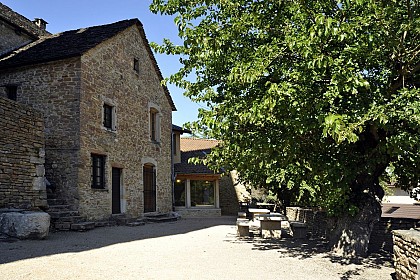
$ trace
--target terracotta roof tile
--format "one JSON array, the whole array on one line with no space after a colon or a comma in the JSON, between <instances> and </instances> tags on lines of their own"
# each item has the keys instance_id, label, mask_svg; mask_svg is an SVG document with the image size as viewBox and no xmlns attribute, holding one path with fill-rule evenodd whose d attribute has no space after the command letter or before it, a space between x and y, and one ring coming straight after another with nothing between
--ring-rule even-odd
<instances>
[{"instance_id":1,"label":"terracotta roof tile","mask_svg":"<svg viewBox=\"0 0 420 280\"><path fill-rule=\"evenodd\" d=\"M188 151L194 151L210 149L215 147L221 142L217 140L206 139L194 138L181 138L180 142L180 146L181 152Z\"/></svg>"},{"instance_id":2,"label":"terracotta roof tile","mask_svg":"<svg viewBox=\"0 0 420 280\"><path fill-rule=\"evenodd\" d=\"M194 164L188 163L188 159L196 157L202 158L212 151L210 150L218 145L221 141L214 140L194 138L181 138L180 142L181 152L181 163L175 164L174 169L175 173L180 174L215 174L215 172L211 170L202 164Z\"/></svg>"}]
</instances>

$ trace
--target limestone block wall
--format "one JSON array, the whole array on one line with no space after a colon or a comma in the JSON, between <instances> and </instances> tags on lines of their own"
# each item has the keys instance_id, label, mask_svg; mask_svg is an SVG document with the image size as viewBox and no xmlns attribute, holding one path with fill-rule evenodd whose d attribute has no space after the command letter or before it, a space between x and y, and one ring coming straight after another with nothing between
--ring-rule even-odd
<instances>
[{"instance_id":1,"label":"limestone block wall","mask_svg":"<svg viewBox=\"0 0 420 280\"><path fill-rule=\"evenodd\" d=\"M222 215L222 212L220 208L207 208L209 209L201 208L178 208L180 209L175 209L178 214L182 216L181 217L185 218L204 217L218 217Z\"/></svg>"},{"instance_id":2,"label":"limestone block wall","mask_svg":"<svg viewBox=\"0 0 420 280\"><path fill-rule=\"evenodd\" d=\"M47 207L45 180L44 176L45 172L44 164L45 160L44 139L44 126L43 117L41 113L29 107L7 99L0 96L0 125L2 129L0 131L0 208L8 208L29 209L38 207L43 208Z\"/></svg>"},{"instance_id":3,"label":"limestone block wall","mask_svg":"<svg viewBox=\"0 0 420 280\"><path fill-rule=\"evenodd\" d=\"M392 231L397 230L408 230L412 228L420 227L420 221L418 220L397 218L381 218L374 226L371 236L369 244L369 252L379 252L380 250L384 250L392 253L393 247L393 236Z\"/></svg>"},{"instance_id":4,"label":"limestone block wall","mask_svg":"<svg viewBox=\"0 0 420 280\"><path fill-rule=\"evenodd\" d=\"M418 262L420 258L420 228L416 229L408 230L399 230L393 231L394 249L394 264L396 275L396 279L401 280L408 280L419 279L417 262Z\"/></svg>"},{"instance_id":5,"label":"limestone block wall","mask_svg":"<svg viewBox=\"0 0 420 280\"><path fill-rule=\"evenodd\" d=\"M46 177L54 188L57 196L68 201L72 205L76 208L78 203L77 182L77 167L79 162L78 153L80 145L79 122L80 78L80 58L71 58L71 59L0 71L0 85L5 85L10 84L17 85L17 102L28 105L33 108L42 112L44 116L45 130L45 161ZM0 96L4 96L5 92L0 92Z\"/></svg>"},{"instance_id":6,"label":"limestone block wall","mask_svg":"<svg viewBox=\"0 0 420 280\"><path fill-rule=\"evenodd\" d=\"M123 212L136 218L144 213L143 184L143 165L148 164L153 165L156 171L157 193L157 212L170 212L172 207L171 158L172 110L146 49L146 47L135 25L87 52L82 57L82 80L81 89L83 93L81 99L80 108L81 112L80 129L81 156L78 168L79 180L78 186L80 197L80 204L79 211L91 219L101 219L110 215L112 206L111 193L112 178L111 171L112 167L117 167L122 169L121 191L122 197ZM91 153L103 155L106 157L106 168L105 189L97 190L91 187ZM151 105L159 111L160 127L160 143L153 142L150 138L150 118L149 113ZM103 114L102 109L104 104L111 105L114 109L115 125L114 129L106 129L103 125ZM133 68L134 59L139 59L139 72Z\"/></svg>"}]
</instances>

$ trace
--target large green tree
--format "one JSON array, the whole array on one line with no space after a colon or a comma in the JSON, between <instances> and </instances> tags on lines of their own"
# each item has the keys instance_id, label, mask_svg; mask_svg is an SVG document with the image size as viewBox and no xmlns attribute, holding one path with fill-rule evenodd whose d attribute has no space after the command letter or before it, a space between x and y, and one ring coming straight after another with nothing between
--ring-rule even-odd
<instances>
[{"instance_id":1,"label":"large green tree","mask_svg":"<svg viewBox=\"0 0 420 280\"><path fill-rule=\"evenodd\" d=\"M182 68L169 78L169 82L181 87L192 100L206 103L209 109L199 111L200 120L193 126L207 136L221 140L223 144L205 160L214 168L237 169L243 180L270 188L295 199L321 206L339 218L331 237L331 245L338 251L348 254L365 254L373 223L380 218L380 205L378 201L385 195L380 183L390 174L396 177L398 186L408 189L419 184L420 168L420 7L417 0L155 0L150 8L154 12L174 16L183 45L175 45L169 41L154 46L158 52L181 55ZM197 79L189 79L191 74Z\"/></svg>"}]
</instances>

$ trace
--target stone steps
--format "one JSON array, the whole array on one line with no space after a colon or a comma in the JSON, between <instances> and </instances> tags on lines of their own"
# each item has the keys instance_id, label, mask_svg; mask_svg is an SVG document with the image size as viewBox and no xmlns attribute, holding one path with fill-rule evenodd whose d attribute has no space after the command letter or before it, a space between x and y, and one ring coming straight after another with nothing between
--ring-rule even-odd
<instances>
[{"instance_id":1,"label":"stone steps","mask_svg":"<svg viewBox=\"0 0 420 280\"><path fill-rule=\"evenodd\" d=\"M62 199L55 199L57 198L52 199L48 198L48 204L50 207L51 208L52 206L59 205L64 205L67 203Z\"/></svg>"},{"instance_id":2,"label":"stone steps","mask_svg":"<svg viewBox=\"0 0 420 280\"><path fill-rule=\"evenodd\" d=\"M142 226L146 224L144 221L133 221L135 222L130 222L125 225L128 226L133 227L138 226Z\"/></svg>"},{"instance_id":3,"label":"stone steps","mask_svg":"<svg viewBox=\"0 0 420 280\"><path fill-rule=\"evenodd\" d=\"M64 211L68 210L67 211L71 210L69 205L61 204L63 205L50 205L48 209L49 212L55 212Z\"/></svg>"},{"instance_id":4,"label":"stone steps","mask_svg":"<svg viewBox=\"0 0 420 280\"><path fill-rule=\"evenodd\" d=\"M48 213L51 217L51 219L58 219L64 217L77 216L79 215L78 211L51 211L53 212L48 211Z\"/></svg>"},{"instance_id":5,"label":"stone steps","mask_svg":"<svg viewBox=\"0 0 420 280\"><path fill-rule=\"evenodd\" d=\"M85 231L90 230L95 228L95 222L82 222L78 223L72 223L70 229L74 231Z\"/></svg>"},{"instance_id":6,"label":"stone steps","mask_svg":"<svg viewBox=\"0 0 420 280\"><path fill-rule=\"evenodd\" d=\"M177 221L180 217L174 213L156 213L158 214L152 213L154 214L145 214L144 216L144 220L151 223L157 223L170 222Z\"/></svg>"},{"instance_id":7,"label":"stone steps","mask_svg":"<svg viewBox=\"0 0 420 280\"><path fill-rule=\"evenodd\" d=\"M71 210L71 206L67 204L65 200L54 197L56 196L51 197L50 194L48 200L49 208L47 212L51 216L50 229L53 231L67 231L71 230L78 231L84 231L92 229L96 226L94 222L87 222L85 218L81 216L78 211Z\"/></svg>"}]
</instances>

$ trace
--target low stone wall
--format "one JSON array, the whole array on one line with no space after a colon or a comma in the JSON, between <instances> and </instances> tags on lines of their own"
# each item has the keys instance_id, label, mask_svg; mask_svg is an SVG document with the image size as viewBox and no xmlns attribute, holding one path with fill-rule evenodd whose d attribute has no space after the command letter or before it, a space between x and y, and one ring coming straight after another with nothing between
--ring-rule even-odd
<instances>
[{"instance_id":1,"label":"low stone wall","mask_svg":"<svg viewBox=\"0 0 420 280\"><path fill-rule=\"evenodd\" d=\"M43 117L41 113L29 107L8 99L0 97L0 129L0 208L10 208L29 209L38 207L43 208L47 208L46 182L44 177L45 173L44 126Z\"/></svg>"},{"instance_id":2,"label":"low stone wall","mask_svg":"<svg viewBox=\"0 0 420 280\"><path fill-rule=\"evenodd\" d=\"M328 221L326 212L321 210L315 209L296 207L286 207L286 215L289 221L296 221L305 223L307 226L307 231L310 236L314 238L328 238Z\"/></svg>"},{"instance_id":3,"label":"low stone wall","mask_svg":"<svg viewBox=\"0 0 420 280\"><path fill-rule=\"evenodd\" d=\"M394 252L394 265L396 273L396 279L401 280L409 280L420 279L419 271L420 253L420 228L409 230L397 230L393 231L393 238L394 244L393 248Z\"/></svg>"},{"instance_id":4,"label":"low stone wall","mask_svg":"<svg viewBox=\"0 0 420 280\"><path fill-rule=\"evenodd\" d=\"M175 208L175 212L176 212L181 215L181 217L185 218L192 217L217 217L221 216L221 209L219 208L211 208L207 209L203 208Z\"/></svg>"},{"instance_id":5,"label":"low stone wall","mask_svg":"<svg viewBox=\"0 0 420 280\"><path fill-rule=\"evenodd\" d=\"M392 231L397 230L408 230L412 228L420 227L420 221L418 220L398 218L381 218L374 226L371 236L369 244L369 252L378 252L382 250L389 252L392 252L393 248L393 236Z\"/></svg>"}]
</instances>

